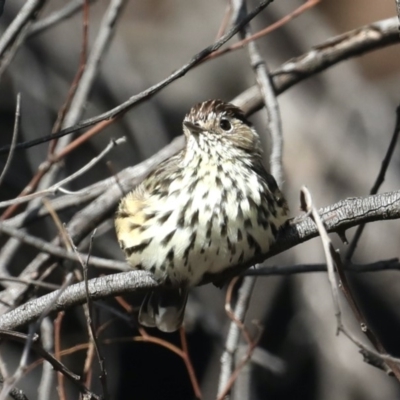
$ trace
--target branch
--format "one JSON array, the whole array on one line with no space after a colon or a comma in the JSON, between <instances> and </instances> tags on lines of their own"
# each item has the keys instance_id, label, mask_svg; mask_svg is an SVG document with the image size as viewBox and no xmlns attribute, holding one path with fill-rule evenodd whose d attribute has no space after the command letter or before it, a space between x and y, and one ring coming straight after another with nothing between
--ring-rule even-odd
<instances>
[{"instance_id":1,"label":"branch","mask_svg":"<svg viewBox=\"0 0 400 400\"><path fill-rule=\"evenodd\" d=\"M21 97L20 93L17 94L15 115L14 126L12 136L10 151L3 169L0 175L0 186L1 186L9 168L12 160L18 135L20 118L20 101Z\"/></svg>"},{"instance_id":2,"label":"branch","mask_svg":"<svg viewBox=\"0 0 400 400\"><path fill-rule=\"evenodd\" d=\"M328 232L342 231L366 222L395 219L400 219L400 191L396 191L362 198L350 198L319 210L320 215L326 227ZM273 245L268 253L259 256L245 264L233 267L227 272L217 275L207 275L201 283L219 282L241 272L250 266L254 264L313 238L318 235L318 231L311 218L299 217L282 229L277 242ZM155 288L160 286L153 278L151 274L145 271L130 271L106 276L89 280L89 293L92 299L96 300L141 290ZM52 302L57 296L58 290L49 294L28 302L21 306L7 313L0 316L0 329L14 329L31 322L38 318L46 306ZM65 310L72 307L86 302L85 282L69 286L52 306L52 311Z\"/></svg>"},{"instance_id":3,"label":"branch","mask_svg":"<svg viewBox=\"0 0 400 400\"><path fill-rule=\"evenodd\" d=\"M249 269L243 272L243 275L248 276L257 276L262 277L267 276L286 275L290 275L302 273L327 272L327 267L326 263L319 263L315 264L304 264L281 266L273 265L275 266L260 266L256 269ZM372 272L387 271L392 270L396 271L400 270L400 261L396 258L387 260L383 260L372 263L364 264L355 264L349 263L345 264L344 269L346 272L361 273Z\"/></svg>"},{"instance_id":4,"label":"branch","mask_svg":"<svg viewBox=\"0 0 400 400\"><path fill-rule=\"evenodd\" d=\"M63 187L84 174L89 170L96 165L115 147L126 142L126 138L124 137L115 140L111 140L104 150L102 150L99 154L77 171L55 184L46 189L26 195L20 196L10 200L0 201L0 208L6 207L11 205L24 203L36 198L43 197L47 195L54 195L59 192L63 192L69 194L69 192L63 188ZM1 176L0 178L0 185L1 183ZM85 190L79 192L81 193L85 191Z\"/></svg>"},{"instance_id":5,"label":"branch","mask_svg":"<svg viewBox=\"0 0 400 400\"><path fill-rule=\"evenodd\" d=\"M52 13L45 18L39 20L33 23L29 31L28 36L29 38L36 35L41 33L48 29L53 27L57 25L64 20L72 16L76 13L80 11L83 6L84 0L71 0L70 2L59 10ZM97 0L90 0L90 3L92 3Z\"/></svg>"},{"instance_id":6,"label":"branch","mask_svg":"<svg viewBox=\"0 0 400 400\"><path fill-rule=\"evenodd\" d=\"M363 26L332 38L316 46L305 54L287 61L279 68L271 73L276 94L280 94L296 84L318 73L323 71L340 62L350 58L360 56L365 53L398 43L400 42L397 17L387 19L378 21L369 25ZM263 100L260 92L257 86L253 86L235 98L233 102L241 107L246 113L251 114L263 107Z\"/></svg>"},{"instance_id":7,"label":"branch","mask_svg":"<svg viewBox=\"0 0 400 400\"><path fill-rule=\"evenodd\" d=\"M3 58L5 53L16 40L23 31L26 26L30 25L35 18L38 12L43 6L45 4L45 0L28 0L24 5L18 13L17 15L0 38L0 60Z\"/></svg>"},{"instance_id":8,"label":"branch","mask_svg":"<svg viewBox=\"0 0 400 400\"><path fill-rule=\"evenodd\" d=\"M0 232L4 233L26 244L36 248L42 252L47 253L55 257L66 259L73 261L79 262L79 258L76 254L47 241L30 235L23 230L9 227L4 223L0 223ZM119 270L126 270L128 265L124 262L92 256L89 261L89 265L102 268L107 268ZM89 256L86 254L80 254L80 257L85 259Z\"/></svg>"},{"instance_id":9,"label":"branch","mask_svg":"<svg viewBox=\"0 0 400 400\"><path fill-rule=\"evenodd\" d=\"M384 158L382 162L380 170L373 186L370 191L371 195L378 193L380 187L384 181L387 169L388 169L393 153L397 143L400 132L400 106L398 106L396 112L396 121L394 131L391 138L390 143ZM346 259L347 261L351 260L363 231L365 227L365 224L360 224L357 229L350 244L346 254Z\"/></svg>"},{"instance_id":10,"label":"branch","mask_svg":"<svg viewBox=\"0 0 400 400\"><path fill-rule=\"evenodd\" d=\"M54 370L59 371L78 387L81 391L91 397L87 398L93 399L100 400L100 397L91 392L84 384L80 382L80 377L68 369L65 365L60 362L53 356L43 348L39 341L39 335L35 334L33 338L32 345L33 350L47 361L53 366ZM8 331L9 330L0 330L0 338L5 339L12 340L17 342L24 343L29 339L27 335L21 333Z\"/></svg>"},{"instance_id":11,"label":"branch","mask_svg":"<svg viewBox=\"0 0 400 400\"><path fill-rule=\"evenodd\" d=\"M341 332L347 337L356 345L357 345L364 355L367 356L367 360L373 359L375 366L382 367L382 362L385 361L387 365L383 369L388 372L389 367L399 381L400 375L399 359L394 359L388 354L378 336L368 327L367 322L361 310L358 306L350 289L344 270L340 256L335 250L329 237L321 217L312 202L311 194L304 186L301 190L301 208L311 216L320 234L328 269L328 277L331 288L334 309L337 322L337 335ZM340 286L352 311L359 324L360 329L367 337L378 352L369 349L355 338L343 322L341 307L339 301L339 295L338 290ZM341 279L339 285L338 278ZM381 362L376 363L377 359Z\"/></svg>"},{"instance_id":12,"label":"branch","mask_svg":"<svg viewBox=\"0 0 400 400\"><path fill-rule=\"evenodd\" d=\"M39 317L49 304L53 304L50 311L61 311L85 303L87 294L85 288L85 282L81 282L67 287L60 296L58 290L46 295L30 301L19 307L5 314L0 317L0 329L12 330L18 327L34 321ZM143 271L130 271L121 273L104 276L100 278L95 278L88 281L88 287L90 296L93 300L97 300L133 292L133 291L153 289L159 286L150 273Z\"/></svg>"}]
</instances>

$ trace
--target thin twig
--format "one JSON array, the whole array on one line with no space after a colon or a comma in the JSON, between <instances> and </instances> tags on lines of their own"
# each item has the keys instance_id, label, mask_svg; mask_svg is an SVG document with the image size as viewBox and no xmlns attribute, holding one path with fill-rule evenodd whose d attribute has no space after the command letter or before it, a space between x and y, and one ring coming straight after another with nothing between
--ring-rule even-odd
<instances>
[{"instance_id":1,"label":"thin twig","mask_svg":"<svg viewBox=\"0 0 400 400\"><path fill-rule=\"evenodd\" d=\"M302 187L301 192L301 207L305 212L310 213L312 218L316 225L322 241L328 268L328 275L332 293L334 309L337 322L337 333L342 332L355 344L361 349L364 355L377 357L380 361L384 361L400 382L400 360L396 359L388 354L378 336L368 327L367 322L361 310L357 305L348 283L340 257L333 247L321 217L312 202L311 195L307 188ZM339 285L336 278L335 267L339 274L341 282L340 285L350 306L355 317L359 323L361 330L367 337L378 352L378 353L366 347L351 334L342 321L338 290Z\"/></svg>"},{"instance_id":2,"label":"thin twig","mask_svg":"<svg viewBox=\"0 0 400 400\"><path fill-rule=\"evenodd\" d=\"M39 238L30 235L24 231L7 226L5 223L0 223L0 232L4 233L17 239L24 243L34 247L41 251L52 255L53 256L79 262L79 260L73 252L68 251L49 242ZM102 268L109 268L119 270L127 270L127 264L123 262L96 257L90 257L90 265ZM81 256L87 259L87 254L82 253Z\"/></svg>"},{"instance_id":3,"label":"thin twig","mask_svg":"<svg viewBox=\"0 0 400 400\"><path fill-rule=\"evenodd\" d=\"M51 394L52 389L54 373L52 366L49 362L44 362L42 369L42 375L38 389L38 400L51 400L52 392ZM40 328L40 335L42 343L43 349L49 353L53 352L53 326L52 322L48 316L43 321Z\"/></svg>"},{"instance_id":4,"label":"thin twig","mask_svg":"<svg viewBox=\"0 0 400 400\"><path fill-rule=\"evenodd\" d=\"M167 349L182 358L188 371L189 376L192 384L195 395L197 399L201 399L202 397L201 391L196 378L193 367L190 360L187 347L186 338L182 336L182 328L180 334L182 349L179 349L178 347L167 341L148 334L143 327L139 327L138 329L141 336L137 336L132 339L135 341L139 341L157 344ZM119 339L116 340L119 341Z\"/></svg>"},{"instance_id":5,"label":"thin twig","mask_svg":"<svg viewBox=\"0 0 400 400\"><path fill-rule=\"evenodd\" d=\"M25 41L30 28L33 22L36 18L38 14L45 4L47 0L28 0L11 23L0 39L0 80L6 70Z\"/></svg>"},{"instance_id":6,"label":"thin twig","mask_svg":"<svg viewBox=\"0 0 400 400\"><path fill-rule=\"evenodd\" d=\"M64 147L69 142L69 138L62 139L58 144L58 139L54 137L54 133L58 131L62 126L63 121L68 117L74 104L74 96L85 69L87 57L88 41L89 9L89 0L84 0L83 14L82 23L83 27L82 32L82 42L79 66L68 92L64 103L59 110L57 117L52 130L53 139L49 145L48 150L48 156L46 160L40 164L36 173L28 184L19 195L18 198L31 193L39 186L42 189L47 189L54 181L61 166L56 164L54 160L49 159L52 154L57 150L58 151ZM1 217L2 220L7 219L16 212L19 207L19 204L14 204L5 210ZM38 201L34 201L28 205L28 210L37 206ZM44 176L45 180L43 181Z\"/></svg>"},{"instance_id":7,"label":"thin twig","mask_svg":"<svg viewBox=\"0 0 400 400\"><path fill-rule=\"evenodd\" d=\"M30 29L28 36L29 38L41 33L57 25L64 20L74 15L79 12L82 7L85 0L71 0L70 2L59 10L55 11L47 16L47 17L39 20L33 23ZM92 3L97 0L88 0Z\"/></svg>"},{"instance_id":8,"label":"thin twig","mask_svg":"<svg viewBox=\"0 0 400 400\"><path fill-rule=\"evenodd\" d=\"M126 138L123 137L116 140L111 140L110 142L102 152L81 168L77 171L71 175L46 189L38 192L23 196L17 197L13 199L0 202L0 208L7 207L11 205L24 203L36 198L40 198L44 196L57 194L57 192L61 191L62 187L68 184L77 178L81 176L87 172L96 165L116 146L122 144L126 142Z\"/></svg>"},{"instance_id":9,"label":"thin twig","mask_svg":"<svg viewBox=\"0 0 400 400\"><path fill-rule=\"evenodd\" d=\"M341 316L341 312L339 303L338 284L335 272L334 263L331 254L333 247L327 232L321 218L312 202L311 195L306 187L301 187L301 197L300 204L303 211L310 214L318 230L322 242L327 264L328 277L332 293L334 310L337 323L337 335L342 327Z\"/></svg>"},{"instance_id":10,"label":"thin twig","mask_svg":"<svg viewBox=\"0 0 400 400\"><path fill-rule=\"evenodd\" d=\"M65 312L61 310L58 314L54 322L54 334L55 352L54 357L61 363L61 327ZM61 372L57 372L57 391L61 400L66 400L65 381L64 376Z\"/></svg>"},{"instance_id":11,"label":"thin twig","mask_svg":"<svg viewBox=\"0 0 400 400\"><path fill-rule=\"evenodd\" d=\"M255 279L251 279L251 277L247 277L243 281L239 289L238 298L234 310L235 322L231 323L228 332L224 351L221 357L221 368L218 386L218 398L223 394L224 394L231 377L234 369L235 355L238 345L241 331L236 322L239 321L244 321L250 299L249 293L251 293L255 284Z\"/></svg>"},{"instance_id":12,"label":"thin twig","mask_svg":"<svg viewBox=\"0 0 400 400\"><path fill-rule=\"evenodd\" d=\"M26 285L31 285L51 290L56 290L60 288L60 286L58 285L53 284L40 281L36 280L23 279L9 276L5 277L0 276L0 282L6 281L13 282Z\"/></svg>"},{"instance_id":13,"label":"thin twig","mask_svg":"<svg viewBox=\"0 0 400 400\"><path fill-rule=\"evenodd\" d=\"M109 399L108 387L107 382L107 372L104 358L100 350L96 333L96 331L93 320L92 311L93 306L90 294L89 295L88 272L88 268L94 236L96 231L93 231L90 240L89 249L87 257L85 261L81 258L77 248L74 244L71 237L69 237L72 247L82 266L85 286L86 301L88 308L87 322L91 338L98 360L100 368L100 381L102 386L103 394L104 399Z\"/></svg>"},{"instance_id":14,"label":"thin twig","mask_svg":"<svg viewBox=\"0 0 400 400\"><path fill-rule=\"evenodd\" d=\"M247 37L225 49L220 50L215 52L208 57L207 60L216 58L233 51L238 50L242 48L246 45L265 36L283 26L295 18L307 11L311 8L317 5L321 0L307 0L305 3L297 8L292 12L286 15L282 18L276 22L265 28L253 34L247 36Z\"/></svg>"},{"instance_id":15,"label":"thin twig","mask_svg":"<svg viewBox=\"0 0 400 400\"><path fill-rule=\"evenodd\" d=\"M398 106L396 110L396 121L394 131L391 138L388 149L382 162L380 170L373 186L370 191L371 196L372 195L377 193L385 178L386 172L388 168L397 143L400 131L400 106ZM353 238L350 244L345 257L346 261L350 261L353 256L366 224L362 224L358 226Z\"/></svg>"},{"instance_id":16,"label":"thin twig","mask_svg":"<svg viewBox=\"0 0 400 400\"><path fill-rule=\"evenodd\" d=\"M257 276L261 277L266 276L277 276L290 275L304 273L327 272L327 267L326 263L320 263L318 264L304 264L283 266L279 265L271 266L260 266L256 269L248 269L241 275L248 276ZM368 264L358 264L346 263L343 268L346 272L361 273L389 271L400 271L400 261L396 258L388 260L383 260Z\"/></svg>"},{"instance_id":17,"label":"thin twig","mask_svg":"<svg viewBox=\"0 0 400 400\"><path fill-rule=\"evenodd\" d=\"M247 44L250 62L255 74L258 86L262 95L264 105L266 109L267 132L271 140L270 169L272 174L277 182L278 186L281 187L283 182L283 168L282 164L283 142L282 127L279 106L266 63L261 55L255 42L252 41ZM237 18L243 18L247 13L245 0L232 0L232 7ZM251 29L249 25L242 27L241 36L248 39L251 35Z\"/></svg>"},{"instance_id":18,"label":"thin twig","mask_svg":"<svg viewBox=\"0 0 400 400\"><path fill-rule=\"evenodd\" d=\"M4 55L7 50L14 42L21 33L24 28L29 25L36 16L38 12L43 6L45 4L45 0L28 0L23 6L20 10L17 15L0 38L0 61L4 56Z\"/></svg>"},{"instance_id":19,"label":"thin twig","mask_svg":"<svg viewBox=\"0 0 400 400\"><path fill-rule=\"evenodd\" d=\"M216 36L216 40L220 39L223 35L225 32L228 25L229 21L231 17L232 10L230 1L228 1L224 15L224 16L221 23L220 28L219 28Z\"/></svg>"},{"instance_id":20,"label":"thin twig","mask_svg":"<svg viewBox=\"0 0 400 400\"><path fill-rule=\"evenodd\" d=\"M259 329L259 333L255 339L252 339L244 323L244 318L240 319L238 318L237 309L237 302L236 304L235 311L233 311L231 305L233 288L234 288L239 279L240 278L234 278L230 283L226 294L225 307L226 312L233 324L237 325L237 330L241 332L247 343L248 347L245 355L237 364L235 368L233 368L234 359L230 360L226 353L229 348L227 346L221 360L221 371L218 391L217 400L222 400L226 398L233 386L240 373L247 363L249 362L261 336L261 329ZM237 342L230 357L236 358L238 344ZM238 302L240 299L240 291L246 290L246 286L242 284L239 289L239 297ZM230 374L227 378L226 382L223 382L221 378L229 372ZM246 292L246 297L244 300L249 300L250 298ZM227 338L228 340L231 333L232 329L232 325ZM226 345L233 345L233 341L231 344L227 339ZM231 365L231 370L228 371L227 365ZM221 386L225 383L224 387Z\"/></svg>"},{"instance_id":21,"label":"thin twig","mask_svg":"<svg viewBox=\"0 0 400 400\"><path fill-rule=\"evenodd\" d=\"M359 27L355 29L329 39L315 46L310 50L302 55L289 60L271 73L276 94L280 94L300 82L343 61L359 56L379 48L399 43L400 39L398 29L398 18L394 17L388 19L377 21L371 24ZM263 107L263 100L257 85L244 91L232 101L241 107L247 113L251 114Z\"/></svg>"},{"instance_id":22,"label":"thin twig","mask_svg":"<svg viewBox=\"0 0 400 400\"><path fill-rule=\"evenodd\" d=\"M100 397L88 390L80 381L80 377L69 370L65 365L60 362L53 356L42 347L39 341L39 337L36 333L32 338L32 342L31 346L33 350L51 364L55 370L60 372L73 383L78 387L81 392L86 394L97 400L100 400ZM22 343L26 343L30 340L29 335L23 334L18 332L14 332L9 330L0 330L0 338L10 340ZM3 391L0 393L3 394Z\"/></svg>"},{"instance_id":23,"label":"thin twig","mask_svg":"<svg viewBox=\"0 0 400 400\"><path fill-rule=\"evenodd\" d=\"M53 306L52 302L50 300L45 306L40 314L38 318L34 323L29 326L29 333L26 340L20 362L18 367L12 376L4 382L4 385L0 393L0 400L6 400L7 396L9 392L18 382L23 376L26 370L27 366L28 357L33 346L38 337L37 336L36 332L40 326L42 321L50 312ZM62 295L66 288L72 283L73 279L73 273L68 273L60 289L52 293L57 293L57 294L53 301L57 301L58 297Z\"/></svg>"},{"instance_id":24,"label":"thin twig","mask_svg":"<svg viewBox=\"0 0 400 400\"><path fill-rule=\"evenodd\" d=\"M52 205L55 210L62 210L67 208L81 205L95 199L112 188L115 184L119 195L115 202L117 202L121 196L131 190L142 181L145 176L159 164L167 158L172 156L182 148L183 144L183 138L181 135L151 157L136 165L125 169L121 171L114 177L110 177L86 187L84 191L79 191L76 195L59 197L51 201ZM42 208L36 207L34 215L28 211L22 213L12 218L7 220L7 225L15 227L20 227L24 224L34 221L38 217L48 216L48 212Z\"/></svg>"},{"instance_id":25,"label":"thin twig","mask_svg":"<svg viewBox=\"0 0 400 400\"><path fill-rule=\"evenodd\" d=\"M16 143L18 135L20 118L20 103L21 97L20 93L17 94L16 105L15 118L13 131L11 144L10 151L7 158L5 165L2 172L0 176L0 187L6 174L11 163L12 158L14 153Z\"/></svg>"},{"instance_id":26,"label":"thin twig","mask_svg":"<svg viewBox=\"0 0 400 400\"><path fill-rule=\"evenodd\" d=\"M183 355L183 359L189 375L196 399L202 399L202 395L200 387L198 383L196 375L190 357L187 343L186 334L184 327L182 326L179 331Z\"/></svg>"}]
</instances>

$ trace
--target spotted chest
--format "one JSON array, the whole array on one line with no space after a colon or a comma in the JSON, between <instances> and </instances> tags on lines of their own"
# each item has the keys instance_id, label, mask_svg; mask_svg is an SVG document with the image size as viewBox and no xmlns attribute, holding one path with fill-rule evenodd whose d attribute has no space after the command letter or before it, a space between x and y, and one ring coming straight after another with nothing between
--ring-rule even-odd
<instances>
[{"instance_id":1,"label":"spotted chest","mask_svg":"<svg viewBox=\"0 0 400 400\"><path fill-rule=\"evenodd\" d=\"M121 203L116 221L118 239L132 267L151 271L160 280L169 280L174 284L196 285L205 273L216 273L236 264L244 262L258 253L267 251L274 240L277 230L286 219L286 213L278 207L276 201L262 177L249 168L243 168L240 163L227 160L215 164L204 156L196 163L192 162L180 171L170 174L168 181L161 181L157 184L143 184L124 199Z\"/></svg>"}]
</instances>

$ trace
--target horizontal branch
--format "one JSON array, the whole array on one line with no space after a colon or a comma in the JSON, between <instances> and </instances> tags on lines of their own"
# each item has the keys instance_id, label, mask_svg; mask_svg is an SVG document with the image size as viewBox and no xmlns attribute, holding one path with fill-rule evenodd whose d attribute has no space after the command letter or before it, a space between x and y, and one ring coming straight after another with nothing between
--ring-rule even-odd
<instances>
[{"instance_id":1,"label":"horizontal branch","mask_svg":"<svg viewBox=\"0 0 400 400\"><path fill-rule=\"evenodd\" d=\"M302 264L283 266L273 265L275 266L261 266L256 269L249 269L244 271L243 275L248 276L269 276L280 275L278 276L287 275L291 275L301 273L327 272L327 267L326 263L319 263L315 264ZM360 273L384 271L395 270L400 270L400 263L398 259L394 258L395 259L383 260L367 264L352 264L352 263L345 265L345 271L350 272Z\"/></svg>"},{"instance_id":2,"label":"horizontal branch","mask_svg":"<svg viewBox=\"0 0 400 400\"><path fill-rule=\"evenodd\" d=\"M77 255L73 252L68 251L52 243L46 241L37 237L32 236L26 233L26 231L20 229L16 229L8 226L4 223L0 223L0 232L8 235L21 241L21 242L36 248L42 252L52 255L52 256L78 262L80 261ZM93 256L89 257L89 265L96 267L114 269L121 271L127 270L127 264L124 262ZM88 255L80 252L79 255L83 259L87 259Z\"/></svg>"},{"instance_id":3,"label":"horizontal branch","mask_svg":"<svg viewBox=\"0 0 400 400\"><path fill-rule=\"evenodd\" d=\"M85 282L81 282L67 287L59 297L59 290L58 290L28 302L17 308L5 314L0 317L0 329L9 330L13 330L20 326L30 323L36 320L49 305L52 304L51 311L59 311L68 309L86 302ZM159 286L150 273L143 271L130 271L104 276L99 278L95 278L88 281L89 291L90 295L93 300L97 300L124 294L139 290L151 289Z\"/></svg>"},{"instance_id":4,"label":"horizontal branch","mask_svg":"<svg viewBox=\"0 0 400 400\"><path fill-rule=\"evenodd\" d=\"M400 218L400 191L396 191L362 198L350 198L324 208L319 211L326 227L329 232L342 232L361 223L383 220L396 219ZM55 303L54 301L57 297L57 291L28 302L0 317L0 329L14 329L31 322L38 318L46 307L53 302L52 311L60 311L86 302L85 284L81 282L67 288ZM313 221L307 217L297 217L281 231L276 243L269 252L255 257L247 263L232 267L229 271L219 275L207 276L202 283L215 282L220 282L267 258L277 254L317 236L318 232ZM143 271L128 271L89 280L89 289L90 295L93 300L101 299L139 290L154 288L160 286L152 277L150 273Z\"/></svg>"},{"instance_id":5,"label":"horizontal branch","mask_svg":"<svg viewBox=\"0 0 400 400\"><path fill-rule=\"evenodd\" d=\"M58 371L62 373L74 384L84 393L86 394L88 398L95 400L99 400L100 397L91 392L81 381L81 377L75 374L71 371L63 364L47 351L43 347L40 343L40 339L39 335L35 334L32 341L32 347L35 352L44 359L51 364L55 371ZM3 340L9 340L14 341L25 344L29 340L29 336L18 332L12 332L5 330L0 330L0 338Z\"/></svg>"}]
</instances>

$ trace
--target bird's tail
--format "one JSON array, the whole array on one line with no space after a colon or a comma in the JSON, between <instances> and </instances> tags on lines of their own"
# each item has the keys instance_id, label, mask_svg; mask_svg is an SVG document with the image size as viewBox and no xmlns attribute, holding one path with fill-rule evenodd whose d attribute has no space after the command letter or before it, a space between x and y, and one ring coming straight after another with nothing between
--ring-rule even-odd
<instances>
[{"instance_id":1,"label":"bird's tail","mask_svg":"<svg viewBox=\"0 0 400 400\"><path fill-rule=\"evenodd\" d=\"M188 294L188 288L181 288L179 289L163 289L149 292L144 299L139 312L139 323L147 327L155 327L164 332L173 332L177 330L182 326Z\"/></svg>"}]
</instances>

